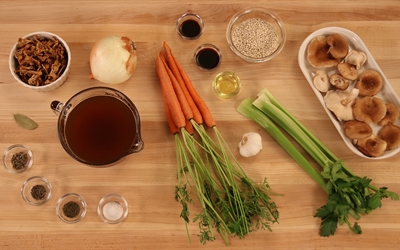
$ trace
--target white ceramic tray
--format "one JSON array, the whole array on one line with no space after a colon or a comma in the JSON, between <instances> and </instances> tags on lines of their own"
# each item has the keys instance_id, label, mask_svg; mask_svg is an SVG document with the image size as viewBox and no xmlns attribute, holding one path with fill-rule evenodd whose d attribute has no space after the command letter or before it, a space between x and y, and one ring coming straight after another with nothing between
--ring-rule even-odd
<instances>
[{"instance_id":1,"label":"white ceramic tray","mask_svg":"<svg viewBox=\"0 0 400 250\"><path fill-rule=\"evenodd\" d=\"M400 148L398 148L385 152L385 154L379 157L368 157L361 153L343 133L342 124L326 106L323 98L323 94L316 89L313 84L313 74L317 70L311 65L310 65L307 59L307 47L310 41L315 37L321 35L326 36L335 33L341 34L347 41L351 50L353 49L363 51L367 56L367 60L366 62L359 72L361 72L367 69L374 69L380 73L384 82L382 89L377 96L381 98L386 102L394 103L400 110L400 100L396 94L385 76L359 36L349 30L338 27L327 27L318 30L309 35L300 46L298 57L298 63L304 75L312 89L334 125L344 141L349 148L351 150L356 154L362 157L370 159L382 159L390 157L400 152ZM377 126L371 126L375 136L381 127ZM329 75L336 71L336 67L328 68L326 70ZM395 125L399 126L400 123L399 118L395 124ZM354 88L354 82L350 85L349 89Z\"/></svg>"}]
</instances>

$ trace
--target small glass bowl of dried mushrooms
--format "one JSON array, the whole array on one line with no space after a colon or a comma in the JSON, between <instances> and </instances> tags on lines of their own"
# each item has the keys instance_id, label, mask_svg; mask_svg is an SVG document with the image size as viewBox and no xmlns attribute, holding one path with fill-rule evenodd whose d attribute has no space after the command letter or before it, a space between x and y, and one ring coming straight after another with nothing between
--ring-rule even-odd
<instances>
[{"instance_id":1,"label":"small glass bowl of dried mushrooms","mask_svg":"<svg viewBox=\"0 0 400 250\"><path fill-rule=\"evenodd\" d=\"M63 84L68 77L71 59L71 53L67 44L62 38L55 34L48 32L33 32L19 39L12 49L9 58L9 66L11 73L17 82L28 88L38 91L48 91L56 89Z\"/></svg>"}]
</instances>

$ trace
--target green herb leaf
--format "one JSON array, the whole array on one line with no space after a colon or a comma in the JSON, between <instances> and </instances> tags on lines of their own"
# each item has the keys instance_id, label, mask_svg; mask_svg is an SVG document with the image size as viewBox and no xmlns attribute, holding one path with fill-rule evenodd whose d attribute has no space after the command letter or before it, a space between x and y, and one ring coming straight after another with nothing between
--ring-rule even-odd
<instances>
[{"instance_id":1,"label":"green herb leaf","mask_svg":"<svg viewBox=\"0 0 400 250\"><path fill-rule=\"evenodd\" d=\"M24 115L20 114L13 114L14 118L17 123L17 124L26 129L31 130L32 130L38 127L37 123L30 118Z\"/></svg>"}]
</instances>

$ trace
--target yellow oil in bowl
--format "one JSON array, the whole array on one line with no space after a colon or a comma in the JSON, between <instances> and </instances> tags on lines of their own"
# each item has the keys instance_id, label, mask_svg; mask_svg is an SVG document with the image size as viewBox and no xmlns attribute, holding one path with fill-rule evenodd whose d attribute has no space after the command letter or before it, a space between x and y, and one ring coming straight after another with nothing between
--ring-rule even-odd
<instances>
[{"instance_id":1,"label":"yellow oil in bowl","mask_svg":"<svg viewBox=\"0 0 400 250\"><path fill-rule=\"evenodd\" d=\"M241 86L240 80L238 76L234 73L232 72L226 71L218 74L215 78L212 84L212 89L215 95L223 99L227 99L231 98L235 96L240 92Z\"/></svg>"}]
</instances>

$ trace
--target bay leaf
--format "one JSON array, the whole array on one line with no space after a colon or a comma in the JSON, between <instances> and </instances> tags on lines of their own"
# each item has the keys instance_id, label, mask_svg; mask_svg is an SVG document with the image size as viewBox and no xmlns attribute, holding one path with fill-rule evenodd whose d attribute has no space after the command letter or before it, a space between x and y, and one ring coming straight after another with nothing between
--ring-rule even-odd
<instances>
[{"instance_id":1,"label":"bay leaf","mask_svg":"<svg viewBox=\"0 0 400 250\"><path fill-rule=\"evenodd\" d=\"M17 123L17 124L26 129L31 130L32 130L38 127L37 123L30 118L24 115L20 114L13 114L14 118Z\"/></svg>"}]
</instances>

